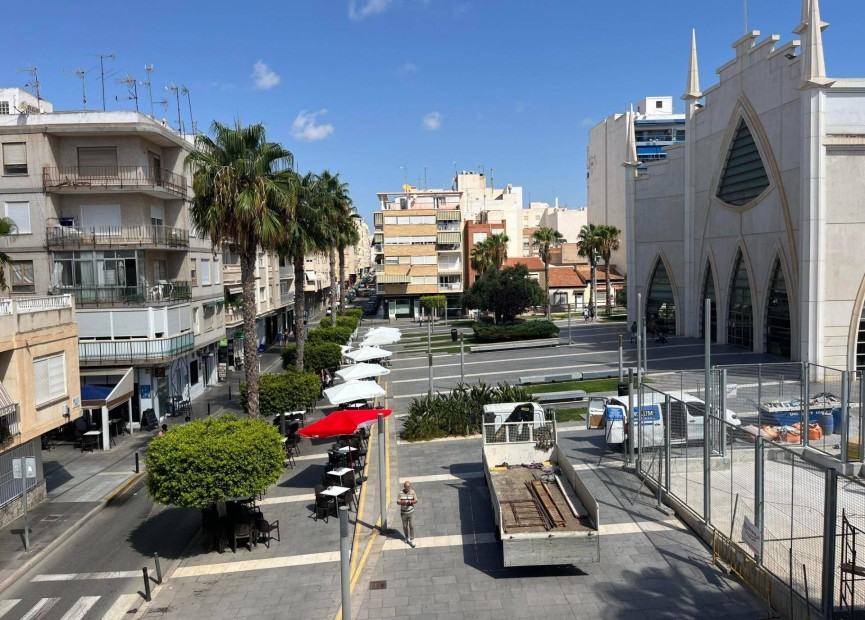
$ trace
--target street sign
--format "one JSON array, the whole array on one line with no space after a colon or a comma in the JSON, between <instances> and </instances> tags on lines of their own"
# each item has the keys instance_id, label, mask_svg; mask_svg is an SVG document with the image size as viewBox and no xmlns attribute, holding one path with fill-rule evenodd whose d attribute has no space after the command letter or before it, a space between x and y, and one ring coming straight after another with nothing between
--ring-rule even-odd
<instances>
[{"instance_id":1,"label":"street sign","mask_svg":"<svg viewBox=\"0 0 865 620\"><path fill-rule=\"evenodd\" d=\"M22 458L12 458L13 474L13 479L23 479Z\"/></svg>"},{"instance_id":2,"label":"street sign","mask_svg":"<svg viewBox=\"0 0 865 620\"><path fill-rule=\"evenodd\" d=\"M35 457L25 457L24 471L26 478L36 478L36 461Z\"/></svg>"}]
</instances>

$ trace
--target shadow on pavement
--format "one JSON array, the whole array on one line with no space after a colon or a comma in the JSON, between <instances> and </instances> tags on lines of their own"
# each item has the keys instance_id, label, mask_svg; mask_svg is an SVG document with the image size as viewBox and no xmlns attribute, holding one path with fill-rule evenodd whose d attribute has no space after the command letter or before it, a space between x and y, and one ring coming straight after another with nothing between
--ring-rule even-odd
<instances>
[{"instance_id":1,"label":"shadow on pavement","mask_svg":"<svg viewBox=\"0 0 865 620\"><path fill-rule=\"evenodd\" d=\"M157 552L161 558L174 559L180 559L188 543L198 532L202 524L202 514L200 509L170 507L143 521L131 531L128 540L136 551L145 556L151 556ZM196 545L191 551L192 555L199 555L204 551L201 546Z\"/></svg>"}]
</instances>

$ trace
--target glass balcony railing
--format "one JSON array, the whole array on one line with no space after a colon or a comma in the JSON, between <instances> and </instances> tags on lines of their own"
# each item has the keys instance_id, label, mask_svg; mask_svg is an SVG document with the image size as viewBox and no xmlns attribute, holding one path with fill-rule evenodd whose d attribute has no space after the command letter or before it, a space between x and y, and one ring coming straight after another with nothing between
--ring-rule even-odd
<instances>
[{"instance_id":1,"label":"glass balcony railing","mask_svg":"<svg viewBox=\"0 0 865 620\"><path fill-rule=\"evenodd\" d=\"M189 248L189 231L184 229L157 225L140 225L138 226L108 226L90 227L68 226L51 226L46 228L47 246L52 247L122 247L126 248L135 247Z\"/></svg>"},{"instance_id":2,"label":"glass balcony railing","mask_svg":"<svg viewBox=\"0 0 865 620\"><path fill-rule=\"evenodd\" d=\"M161 280L154 283L143 283L133 286L86 286L80 285L60 286L59 291L73 295L76 305L81 306L129 304L161 303L182 302L190 300L192 296L191 287L189 281L169 280Z\"/></svg>"},{"instance_id":3,"label":"glass balcony railing","mask_svg":"<svg viewBox=\"0 0 865 620\"><path fill-rule=\"evenodd\" d=\"M91 341L79 341L79 360L83 363L132 363L165 361L194 350L194 337L192 332L173 337L138 340Z\"/></svg>"}]
</instances>

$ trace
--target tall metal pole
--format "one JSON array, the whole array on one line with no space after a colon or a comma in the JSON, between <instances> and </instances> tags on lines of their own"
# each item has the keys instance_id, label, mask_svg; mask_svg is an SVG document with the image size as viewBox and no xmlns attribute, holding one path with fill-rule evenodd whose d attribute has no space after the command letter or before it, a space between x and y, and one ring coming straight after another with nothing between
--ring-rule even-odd
<instances>
[{"instance_id":1,"label":"tall metal pole","mask_svg":"<svg viewBox=\"0 0 865 620\"><path fill-rule=\"evenodd\" d=\"M704 521L708 526L711 522L711 474L710 470L711 460L711 433L712 387L711 364L711 339L708 330L704 330L704 387L705 409L703 452L703 465L704 469L703 484L703 499ZM704 302L704 316L711 317L711 300L707 297Z\"/></svg>"},{"instance_id":2,"label":"tall metal pole","mask_svg":"<svg viewBox=\"0 0 865 620\"><path fill-rule=\"evenodd\" d=\"M642 475L643 449L643 425L642 421L643 403L643 384L638 380L638 385L637 410L634 416L637 429L637 443L638 451L636 465L638 476Z\"/></svg>"},{"instance_id":3,"label":"tall metal pole","mask_svg":"<svg viewBox=\"0 0 865 620\"><path fill-rule=\"evenodd\" d=\"M460 382L464 384L464 357L465 353L464 340L464 334L460 333Z\"/></svg>"},{"instance_id":4,"label":"tall metal pole","mask_svg":"<svg viewBox=\"0 0 865 620\"><path fill-rule=\"evenodd\" d=\"M387 523L387 515L385 463L386 445L385 418L383 413L379 413L377 421L378 437L378 452L379 488L381 519L381 533L386 535L388 530Z\"/></svg>"},{"instance_id":5,"label":"tall metal pole","mask_svg":"<svg viewBox=\"0 0 865 620\"><path fill-rule=\"evenodd\" d=\"M758 434L756 439L755 448L755 460L754 477L755 499L754 511L755 519L755 526L760 535L759 541L759 549L756 559L758 565L762 566L763 552L764 524L764 444L762 435Z\"/></svg>"},{"instance_id":6,"label":"tall metal pole","mask_svg":"<svg viewBox=\"0 0 865 620\"><path fill-rule=\"evenodd\" d=\"M802 406L801 425L802 431L801 436L803 445L808 446L809 439L807 430L810 423L810 414L811 408L810 403L811 399L810 394L810 363L806 361L803 365L803 380L802 387L803 391Z\"/></svg>"},{"instance_id":7,"label":"tall metal pole","mask_svg":"<svg viewBox=\"0 0 865 620\"><path fill-rule=\"evenodd\" d=\"M619 343L618 350L618 377L619 383L623 382L624 371L623 362L623 336L620 334L618 338Z\"/></svg>"},{"instance_id":8,"label":"tall metal pole","mask_svg":"<svg viewBox=\"0 0 865 620\"><path fill-rule=\"evenodd\" d=\"M591 272L592 282L592 304L590 310L590 318L592 322L597 314L598 303L597 286L597 278L596 274L597 264L597 255L596 251L592 251L592 268Z\"/></svg>"},{"instance_id":9,"label":"tall metal pole","mask_svg":"<svg viewBox=\"0 0 865 620\"><path fill-rule=\"evenodd\" d=\"M704 330L704 393L706 409L706 415L708 415L711 404L709 397L710 392L711 374L711 339L709 335L709 330ZM711 300L707 298L704 302L705 306L705 312L711 312ZM709 313L704 316L711 316Z\"/></svg>"},{"instance_id":10,"label":"tall metal pole","mask_svg":"<svg viewBox=\"0 0 865 620\"><path fill-rule=\"evenodd\" d=\"M571 304L569 303L567 304L567 308L568 316L567 314L568 326L568 344L570 345L572 344L571 327L572 326L571 321Z\"/></svg>"},{"instance_id":11,"label":"tall metal pole","mask_svg":"<svg viewBox=\"0 0 865 620\"><path fill-rule=\"evenodd\" d=\"M857 373L859 377L859 431L858 458L859 462L865 462L865 434L865 373L859 371Z\"/></svg>"},{"instance_id":12,"label":"tall metal pole","mask_svg":"<svg viewBox=\"0 0 865 620\"><path fill-rule=\"evenodd\" d=\"M643 358L644 372L645 370L647 373L648 367L647 336L647 327L644 323L643 328Z\"/></svg>"},{"instance_id":13,"label":"tall metal pole","mask_svg":"<svg viewBox=\"0 0 865 620\"><path fill-rule=\"evenodd\" d=\"M718 392L718 398L719 404L716 424L719 430L716 436L719 437L719 451L722 456L726 455L727 442L726 435L727 430L725 421L726 417L725 413L727 409L726 405L727 391L727 369L725 368L720 370L720 386Z\"/></svg>"},{"instance_id":14,"label":"tall metal pole","mask_svg":"<svg viewBox=\"0 0 865 620\"><path fill-rule=\"evenodd\" d=\"M433 390L433 357L431 353L428 356L428 382L429 380L428 391L431 396Z\"/></svg>"},{"instance_id":15,"label":"tall metal pole","mask_svg":"<svg viewBox=\"0 0 865 620\"><path fill-rule=\"evenodd\" d=\"M846 370L842 372L842 400L841 427L839 431L841 435L841 459L842 463L848 463L848 433L849 429L850 395L850 373Z\"/></svg>"},{"instance_id":16,"label":"tall metal pole","mask_svg":"<svg viewBox=\"0 0 865 620\"><path fill-rule=\"evenodd\" d=\"M626 419L630 419L630 431L628 439L627 465L631 466L634 462L634 447L635 435L639 419L639 415L634 415L634 402L633 383L634 373L633 368L628 368L628 414Z\"/></svg>"},{"instance_id":17,"label":"tall metal pole","mask_svg":"<svg viewBox=\"0 0 865 620\"><path fill-rule=\"evenodd\" d=\"M671 454L670 450L671 438L671 397L668 393L665 397L665 411L664 415L665 419L664 436L664 493L669 495L671 486ZM661 481L659 475L659 486Z\"/></svg>"},{"instance_id":18,"label":"tall metal pole","mask_svg":"<svg viewBox=\"0 0 865 620\"><path fill-rule=\"evenodd\" d=\"M836 543L837 497L837 473L836 469L828 468L825 473L825 490L823 523L824 527L823 536L822 589L822 597L823 613L825 618L833 618L836 559Z\"/></svg>"},{"instance_id":19,"label":"tall metal pole","mask_svg":"<svg viewBox=\"0 0 865 620\"><path fill-rule=\"evenodd\" d=\"M642 306L641 300L642 294L638 292L637 297L637 332L636 336L637 340L637 375L638 385L642 385L642 349L643 327L642 329L643 319L641 310Z\"/></svg>"},{"instance_id":20,"label":"tall metal pole","mask_svg":"<svg viewBox=\"0 0 865 620\"><path fill-rule=\"evenodd\" d=\"M29 550L30 545L29 538L28 500L27 493L27 480L25 460L22 456L21 461L22 480L23 502L24 534L24 540L25 552Z\"/></svg>"},{"instance_id":21,"label":"tall metal pole","mask_svg":"<svg viewBox=\"0 0 865 620\"><path fill-rule=\"evenodd\" d=\"M350 548L351 544L349 536L348 511L348 506L341 506L339 510L340 538L341 592L342 596L342 616L343 620L351 620L350 566Z\"/></svg>"}]
</instances>

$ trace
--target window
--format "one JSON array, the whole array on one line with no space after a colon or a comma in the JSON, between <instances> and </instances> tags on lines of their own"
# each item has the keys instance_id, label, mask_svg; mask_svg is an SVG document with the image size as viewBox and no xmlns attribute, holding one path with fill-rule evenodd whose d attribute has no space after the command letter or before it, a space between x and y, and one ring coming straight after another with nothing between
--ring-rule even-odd
<instances>
[{"instance_id":1,"label":"window","mask_svg":"<svg viewBox=\"0 0 865 620\"><path fill-rule=\"evenodd\" d=\"M165 217L164 210L164 206L160 205L151 205L151 225L156 226L163 226Z\"/></svg>"},{"instance_id":2,"label":"window","mask_svg":"<svg viewBox=\"0 0 865 620\"><path fill-rule=\"evenodd\" d=\"M663 102L659 100L655 101L655 108L658 109L662 109L663 107Z\"/></svg>"},{"instance_id":3,"label":"window","mask_svg":"<svg viewBox=\"0 0 865 620\"><path fill-rule=\"evenodd\" d=\"M17 142L13 143L5 143L2 145L3 157L3 171L5 175L25 175L28 173L26 148L25 142Z\"/></svg>"},{"instance_id":4,"label":"window","mask_svg":"<svg viewBox=\"0 0 865 620\"><path fill-rule=\"evenodd\" d=\"M33 261L16 261L11 263L12 293L35 293L34 266Z\"/></svg>"},{"instance_id":5,"label":"window","mask_svg":"<svg viewBox=\"0 0 865 620\"><path fill-rule=\"evenodd\" d=\"M737 255L730 287L727 328L727 344L750 349L753 345L753 319L751 294L748 273L740 250Z\"/></svg>"},{"instance_id":6,"label":"window","mask_svg":"<svg viewBox=\"0 0 865 620\"><path fill-rule=\"evenodd\" d=\"M189 369L190 379L190 385L197 385L199 382L199 369L198 360L190 361Z\"/></svg>"},{"instance_id":7,"label":"window","mask_svg":"<svg viewBox=\"0 0 865 620\"><path fill-rule=\"evenodd\" d=\"M290 281L281 281L280 284L280 294L281 296L285 296L289 295L290 291L290 285L291 285Z\"/></svg>"},{"instance_id":8,"label":"window","mask_svg":"<svg viewBox=\"0 0 865 620\"><path fill-rule=\"evenodd\" d=\"M78 147L78 158L79 174L83 176L116 176L118 163L116 147Z\"/></svg>"},{"instance_id":9,"label":"window","mask_svg":"<svg viewBox=\"0 0 865 620\"><path fill-rule=\"evenodd\" d=\"M0 101L0 114L6 115L10 114L10 106L9 101Z\"/></svg>"},{"instance_id":10,"label":"window","mask_svg":"<svg viewBox=\"0 0 865 620\"><path fill-rule=\"evenodd\" d=\"M675 302L672 284L662 259L658 258L650 280L645 310L646 314L646 325L651 334L653 326L655 331L660 330L668 334L676 334L676 316Z\"/></svg>"},{"instance_id":11,"label":"window","mask_svg":"<svg viewBox=\"0 0 865 620\"><path fill-rule=\"evenodd\" d=\"M264 254L260 253L258 255L258 267L264 267Z\"/></svg>"},{"instance_id":12,"label":"window","mask_svg":"<svg viewBox=\"0 0 865 620\"><path fill-rule=\"evenodd\" d=\"M257 300L261 303L264 303L266 299L265 287L259 287L259 300Z\"/></svg>"},{"instance_id":13,"label":"window","mask_svg":"<svg viewBox=\"0 0 865 620\"><path fill-rule=\"evenodd\" d=\"M429 276L411 276L411 285L435 285L437 280L435 275Z\"/></svg>"},{"instance_id":14,"label":"window","mask_svg":"<svg viewBox=\"0 0 865 620\"><path fill-rule=\"evenodd\" d=\"M791 327L790 308L784 276L781 266L780 259L776 259L770 290L767 300L767 311L765 333L766 352L772 354L789 358L791 354Z\"/></svg>"},{"instance_id":15,"label":"window","mask_svg":"<svg viewBox=\"0 0 865 620\"><path fill-rule=\"evenodd\" d=\"M220 266L218 258L214 258L213 263L213 284L220 284Z\"/></svg>"},{"instance_id":16,"label":"window","mask_svg":"<svg viewBox=\"0 0 865 620\"><path fill-rule=\"evenodd\" d=\"M36 407L67 395L65 364L65 353L58 354L34 360L33 365L33 377Z\"/></svg>"},{"instance_id":17,"label":"window","mask_svg":"<svg viewBox=\"0 0 865 620\"><path fill-rule=\"evenodd\" d=\"M430 255L428 256L414 256L410 257L412 265L432 265L436 264L436 255Z\"/></svg>"},{"instance_id":18,"label":"window","mask_svg":"<svg viewBox=\"0 0 865 620\"><path fill-rule=\"evenodd\" d=\"M398 265L399 263L399 259L402 257L391 256L387 256L386 255L384 264L387 265Z\"/></svg>"},{"instance_id":19,"label":"window","mask_svg":"<svg viewBox=\"0 0 865 620\"><path fill-rule=\"evenodd\" d=\"M197 286L197 259L192 258L190 261L190 282L191 286Z\"/></svg>"},{"instance_id":20,"label":"window","mask_svg":"<svg viewBox=\"0 0 865 620\"><path fill-rule=\"evenodd\" d=\"M32 234L31 226L29 202L5 202L5 216L13 221L16 226L15 234Z\"/></svg>"},{"instance_id":21,"label":"window","mask_svg":"<svg viewBox=\"0 0 865 620\"><path fill-rule=\"evenodd\" d=\"M201 285L204 286L209 286L211 283L211 261L208 259L200 259Z\"/></svg>"},{"instance_id":22,"label":"window","mask_svg":"<svg viewBox=\"0 0 865 620\"><path fill-rule=\"evenodd\" d=\"M484 232L480 232L482 233L473 233L473 243L476 244L481 243L485 241L488 235Z\"/></svg>"},{"instance_id":23,"label":"window","mask_svg":"<svg viewBox=\"0 0 865 620\"><path fill-rule=\"evenodd\" d=\"M199 334L200 332L199 312L199 308L193 308L193 326L194 334Z\"/></svg>"},{"instance_id":24,"label":"window","mask_svg":"<svg viewBox=\"0 0 865 620\"><path fill-rule=\"evenodd\" d=\"M717 191L717 197L727 203L738 206L744 205L756 198L769 186L768 176L755 141L748 126L744 120L740 120L739 126L730 145L726 163Z\"/></svg>"}]
</instances>

